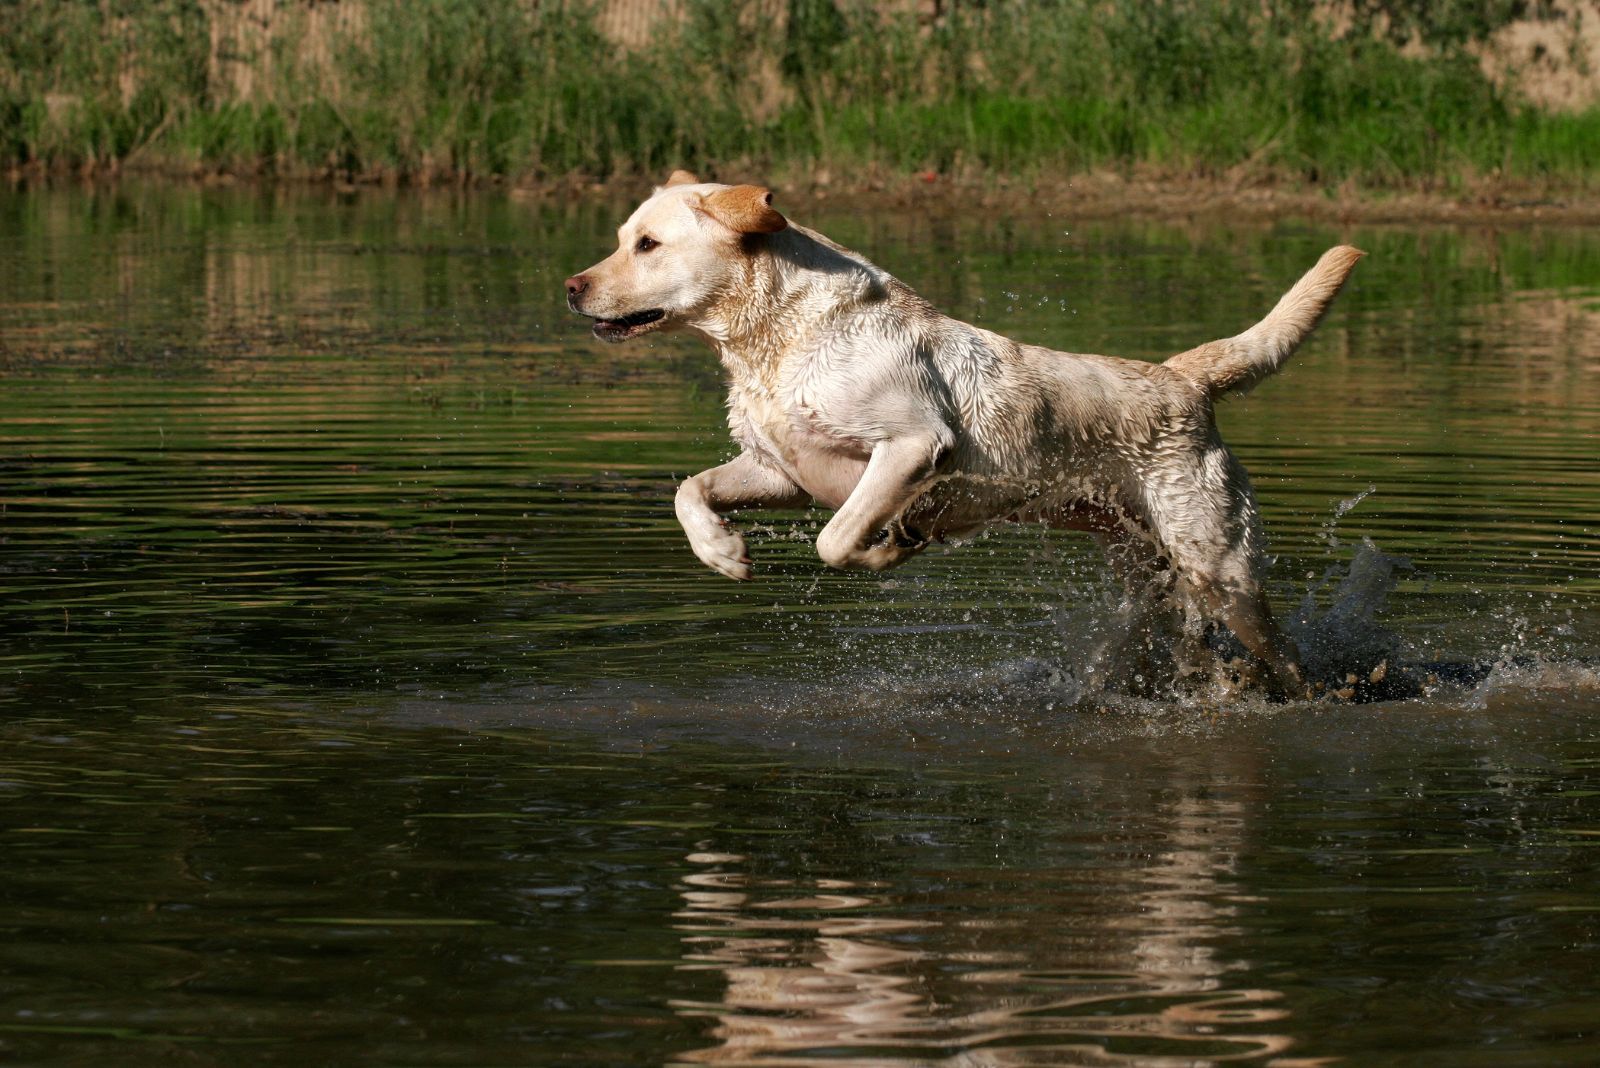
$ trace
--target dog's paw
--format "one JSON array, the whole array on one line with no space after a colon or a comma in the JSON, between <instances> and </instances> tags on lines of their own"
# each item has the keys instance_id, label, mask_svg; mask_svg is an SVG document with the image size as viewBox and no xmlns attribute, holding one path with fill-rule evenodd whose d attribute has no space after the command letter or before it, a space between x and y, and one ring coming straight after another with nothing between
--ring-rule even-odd
<instances>
[{"instance_id":1,"label":"dog's paw","mask_svg":"<svg viewBox=\"0 0 1600 1068\"><path fill-rule=\"evenodd\" d=\"M928 540L895 520L887 529L879 530L864 543L852 543L848 535L838 533L832 526L826 527L818 537L816 545L818 554L827 566L841 570L860 570L883 571L891 569L906 561L928 546Z\"/></svg>"},{"instance_id":2,"label":"dog's paw","mask_svg":"<svg viewBox=\"0 0 1600 1068\"><path fill-rule=\"evenodd\" d=\"M918 553L923 546L910 546L887 541L881 541L856 551L850 563L851 567L875 571L886 571L898 566Z\"/></svg>"},{"instance_id":3,"label":"dog's paw","mask_svg":"<svg viewBox=\"0 0 1600 1068\"><path fill-rule=\"evenodd\" d=\"M723 520L715 519L694 531L690 538L691 547L698 559L717 572L738 581L748 581L754 576L743 536Z\"/></svg>"},{"instance_id":4,"label":"dog's paw","mask_svg":"<svg viewBox=\"0 0 1600 1068\"><path fill-rule=\"evenodd\" d=\"M912 545L881 540L866 546L856 548L846 553L836 551L830 556L823 557L825 563L834 568L844 570L886 571L896 567L913 557L924 548L926 543Z\"/></svg>"},{"instance_id":5,"label":"dog's paw","mask_svg":"<svg viewBox=\"0 0 1600 1068\"><path fill-rule=\"evenodd\" d=\"M862 566L872 570L881 571L895 567L918 554L930 544L929 539L920 532L897 519L891 522L887 528L879 532L865 549L861 551Z\"/></svg>"}]
</instances>

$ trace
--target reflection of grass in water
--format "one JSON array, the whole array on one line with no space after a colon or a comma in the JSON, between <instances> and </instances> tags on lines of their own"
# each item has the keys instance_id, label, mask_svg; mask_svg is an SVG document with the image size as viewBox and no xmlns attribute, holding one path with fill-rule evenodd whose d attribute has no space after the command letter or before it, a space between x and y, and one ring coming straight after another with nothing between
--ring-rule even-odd
<instances>
[{"instance_id":1,"label":"reflection of grass in water","mask_svg":"<svg viewBox=\"0 0 1600 1068\"><path fill-rule=\"evenodd\" d=\"M1449 2L1412 26L1425 47L1407 51L1372 25L1357 24L1337 40L1306 3L1204 0L1159 5L1081 0L1047 7L959 6L933 27L865 5L791 1L779 20L764 3L691 0L682 21L665 20L639 49L621 49L603 36L586 7L496 0L473 4L368 0L362 16L327 27L287 8L272 28L275 44L244 64L255 80L238 98L210 76L209 20L228 21L176 0L155 0L114 18L105 7L20 5L0 18L0 57L18 74L0 81L0 159L102 164L128 160L423 176L656 173L675 165L740 160L755 166L1027 171L1147 165L1170 171L1216 174L1235 170L1326 180L1455 187L1467 175L1504 175L1585 184L1600 158L1600 111L1561 116L1526 105L1485 78L1470 47L1495 29L1479 5ZM1385 7L1359 4L1358 20Z\"/></svg>"}]
</instances>

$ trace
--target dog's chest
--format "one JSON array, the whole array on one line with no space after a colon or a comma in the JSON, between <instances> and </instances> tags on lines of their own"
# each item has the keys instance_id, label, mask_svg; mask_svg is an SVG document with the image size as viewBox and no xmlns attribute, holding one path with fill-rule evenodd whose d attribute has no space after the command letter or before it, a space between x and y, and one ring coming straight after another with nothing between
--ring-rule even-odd
<instances>
[{"instance_id":1,"label":"dog's chest","mask_svg":"<svg viewBox=\"0 0 1600 1068\"><path fill-rule=\"evenodd\" d=\"M864 471L872 449L868 443L833 431L821 412L758 386L754 388L735 387L731 400L741 444L781 466L792 480L823 505L838 508L855 488Z\"/></svg>"}]
</instances>

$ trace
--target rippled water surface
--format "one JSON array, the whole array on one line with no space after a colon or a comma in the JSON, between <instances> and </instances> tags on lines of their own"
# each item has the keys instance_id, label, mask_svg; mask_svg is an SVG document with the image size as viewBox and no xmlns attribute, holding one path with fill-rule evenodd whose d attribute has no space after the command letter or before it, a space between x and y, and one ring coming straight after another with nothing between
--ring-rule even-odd
<instances>
[{"instance_id":1,"label":"rippled water surface","mask_svg":"<svg viewBox=\"0 0 1600 1068\"><path fill-rule=\"evenodd\" d=\"M728 455L716 363L687 338L603 347L560 305L560 279L604 254L625 205L133 187L0 192L0 1062L39 1064L335 1064L1592 1065L1600 1053L1600 232L1131 223L796 209L962 318L1055 347L1155 359L1250 324L1327 244L1352 240L1371 255L1287 373L1221 411L1222 431L1252 470L1276 553L1272 592L1286 618L1347 648L1373 642L1428 683L1424 697L1357 705L1176 704L1087 696L1076 681L1115 619L1113 591L1090 544L1018 528L875 577L826 573L810 546L820 515L749 518L760 581L738 586L701 569L670 509L675 481Z\"/></svg>"}]
</instances>

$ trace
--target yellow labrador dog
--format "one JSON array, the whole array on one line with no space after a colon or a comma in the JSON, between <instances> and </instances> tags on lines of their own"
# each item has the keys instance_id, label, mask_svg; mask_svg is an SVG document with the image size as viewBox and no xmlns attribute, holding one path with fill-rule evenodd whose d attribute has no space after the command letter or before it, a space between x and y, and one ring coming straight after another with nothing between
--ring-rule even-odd
<instances>
[{"instance_id":1,"label":"yellow labrador dog","mask_svg":"<svg viewBox=\"0 0 1600 1068\"><path fill-rule=\"evenodd\" d=\"M704 183L679 170L623 223L615 253L565 282L571 310L594 319L594 336L617 343L660 329L689 329L713 345L730 377L729 424L742 451L734 460L686 479L676 494L676 513L699 560L733 580L752 577L744 540L722 515L741 508L801 508L813 501L837 510L816 539L817 554L830 567L882 570L898 566L934 542L963 538L996 521L1036 521L1097 534L1126 582L1135 590L1158 584L1183 607L1191 648L1207 622L1223 623L1268 672L1268 685L1284 696L1304 692L1295 648L1277 627L1262 588L1263 540L1249 479L1214 428L1213 405L1225 392L1248 389L1278 369L1313 328L1363 253L1346 245L1330 249L1254 327L1155 364L1030 346L947 317L875 264L779 214L763 187Z\"/></svg>"}]
</instances>

